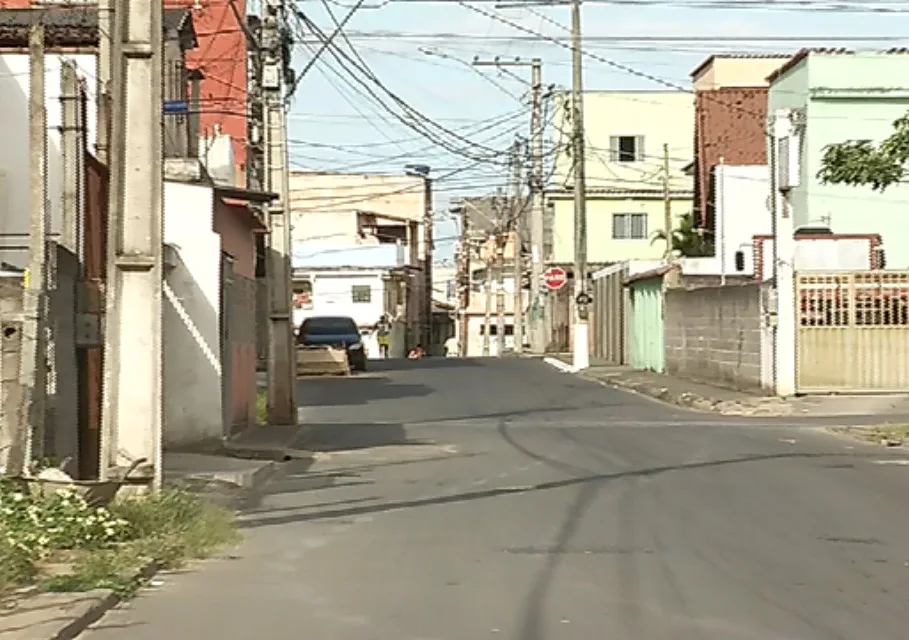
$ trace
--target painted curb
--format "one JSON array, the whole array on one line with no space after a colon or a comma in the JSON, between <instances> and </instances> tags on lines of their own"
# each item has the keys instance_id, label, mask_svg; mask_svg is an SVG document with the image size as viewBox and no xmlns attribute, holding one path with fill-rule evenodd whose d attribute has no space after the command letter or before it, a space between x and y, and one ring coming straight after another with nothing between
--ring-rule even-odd
<instances>
[{"instance_id":1,"label":"painted curb","mask_svg":"<svg viewBox=\"0 0 909 640\"><path fill-rule=\"evenodd\" d=\"M106 613L121 603L123 598L109 590L104 597L77 617L64 625L56 632L47 638L50 640L74 640L96 622L103 618ZM146 584L159 570L159 563L151 562L136 573L136 579Z\"/></svg>"},{"instance_id":2,"label":"painted curb","mask_svg":"<svg viewBox=\"0 0 909 640\"><path fill-rule=\"evenodd\" d=\"M576 373L579 371L572 366L556 358L550 357L548 356L543 358L543 362L551 366L564 373Z\"/></svg>"}]
</instances>

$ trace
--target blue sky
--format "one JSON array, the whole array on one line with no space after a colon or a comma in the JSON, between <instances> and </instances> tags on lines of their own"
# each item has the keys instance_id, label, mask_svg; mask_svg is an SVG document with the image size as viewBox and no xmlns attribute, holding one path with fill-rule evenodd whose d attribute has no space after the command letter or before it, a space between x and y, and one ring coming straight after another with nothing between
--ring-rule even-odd
<instances>
[{"instance_id":1,"label":"blue sky","mask_svg":"<svg viewBox=\"0 0 909 640\"><path fill-rule=\"evenodd\" d=\"M490 68L470 67L473 57L543 58L544 84L567 87L570 83L570 51L452 2L391 1L378 8L367 8L377 0L368 0L344 28L355 50L387 87L415 110L455 134L485 147L505 150L517 133L526 135L530 128L526 100L528 69L513 69L516 77ZM909 2L901 0L844 0L843 4L862 7L862 12L826 11L824 0L808 0L812 8L797 11L713 7L742 6L752 0L609 0L601 4L586 4L583 11L584 50L640 72L640 76L612 67L605 62L585 58L585 87L590 90L667 89L669 87L645 78L651 76L686 89L690 86L689 72L713 52L792 53L802 46L849 46L855 48L909 47ZM427 163L438 176L460 169L458 174L436 184L435 209L444 217L450 197L495 191L497 186L505 186L508 174L502 165L479 163L446 151L393 117L372 98L326 53L302 79L294 97L289 122L291 165L313 170L400 172L407 162ZM490 1L472 5L488 13L494 13L535 33L562 39L567 33L556 24L569 25L569 7L497 8ZM303 0L297 4L314 23L330 34L334 26L321 0ZM439 256L451 256L457 227L450 221L438 220L436 231ZM311 39L295 48L295 67L299 70L308 62L319 45ZM333 0L329 5L339 21L354 0ZM837 37L868 38L867 41L847 42ZM461 143L474 156L480 148ZM824 37L830 40L799 40L807 36ZM696 2L710 5L711 8L691 8ZM794 38L795 41L767 41L770 38ZM676 38L670 41L653 41L654 37ZM658 6L639 6L654 1Z\"/></svg>"}]
</instances>

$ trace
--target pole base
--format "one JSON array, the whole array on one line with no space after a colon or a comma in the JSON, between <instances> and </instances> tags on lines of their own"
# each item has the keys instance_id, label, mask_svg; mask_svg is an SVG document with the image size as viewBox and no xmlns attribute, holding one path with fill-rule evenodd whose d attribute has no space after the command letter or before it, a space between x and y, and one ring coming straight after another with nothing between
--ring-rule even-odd
<instances>
[{"instance_id":1,"label":"pole base","mask_svg":"<svg viewBox=\"0 0 909 640\"><path fill-rule=\"evenodd\" d=\"M585 322L575 322L573 329L573 370L580 371L589 368L588 324Z\"/></svg>"}]
</instances>

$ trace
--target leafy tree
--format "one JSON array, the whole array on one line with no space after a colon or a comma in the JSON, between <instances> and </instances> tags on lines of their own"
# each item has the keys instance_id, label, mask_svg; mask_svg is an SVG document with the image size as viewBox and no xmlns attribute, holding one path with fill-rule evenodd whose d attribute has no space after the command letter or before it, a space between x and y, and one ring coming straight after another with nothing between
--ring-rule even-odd
<instances>
[{"instance_id":1,"label":"leafy tree","mask_svg":"<svg viewBox=\"0 0 909 640\"><path fill-rule=\"evenodd\" d=\"M697 228L692 211L681 216L678 228L672 231L672 249L679 252L686 257L705 257L713 255L713 245L706 237L704 230ZM652 242L667 240L665 230L660 230L654 233Z\"/></svg>"},{"instance_id":2,"label":"leafy tree","mask_svg":"<svg viewBox=\"0 0 909 640\"><path fill-rule=\"evenodd\" d=\"M867 140L852 140L829 145L824 149L821 168L817 175L818 179L825 184L843 184L853 186L870 186L876 191L882 192L889 187L901 181L906 172L906 164L909 159L909 113L893 122L893 133L879 144L875 144Z\"/></svg>"}]
</instances>

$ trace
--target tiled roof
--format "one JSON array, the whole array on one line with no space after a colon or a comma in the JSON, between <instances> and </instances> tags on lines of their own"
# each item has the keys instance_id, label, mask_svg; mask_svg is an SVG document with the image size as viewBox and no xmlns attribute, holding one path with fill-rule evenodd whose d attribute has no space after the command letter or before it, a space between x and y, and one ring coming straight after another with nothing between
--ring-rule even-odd
<instances>
[{"instance_id":1,"label":"tiled roof","mask_svg":"<svg viewBox=\"0 0 909 640\"><path fill-rule=\"evenodd\" d=\"M856 51L844 48L803 48L785 63L767 77L767 82L772 83L777 79L798 65L811 54L814 53L825 55L852 55Z\"/></svg>"},{"instance_id":2,"label":"tiled roof","mask_svg":"<svg viewBox=\"0 0 909 640\"><path fill-rule=\"evenodd\" d=\"M730 53L726 54L718 54L712 55L707 58L701 63L690 73L690 77L695 77L702 73L705 69L718 59L763 59L786 58L790 56L790 53L743 53L739 54L735 53Z\"/></svg>"},{"instance_id":3,"label":"tiled roof","mask_svg":"<svg viewBox=\"0 0 909 640\"><path fill-rule=\"evenodd\" d=\"M22 47L27 45L29 28L36 24L43 24L45 28L45 42L47 47L95 47L98 43L98 12L96 7L49 8L43 10L27 9L0 9L0 47ZM163 24L165 32L172 30L195 38L191 13L189 9L168 9L164 11Z\"/></svg>"}]
</instances>

